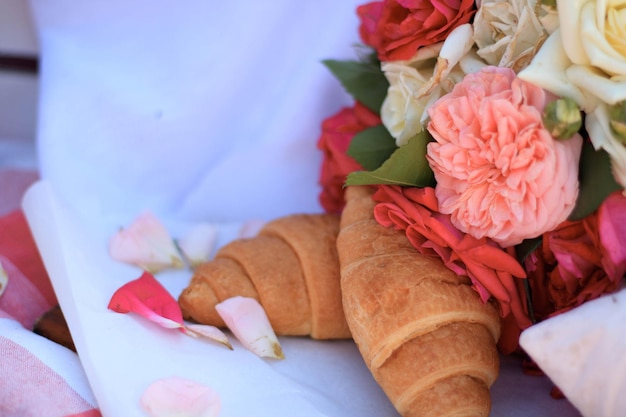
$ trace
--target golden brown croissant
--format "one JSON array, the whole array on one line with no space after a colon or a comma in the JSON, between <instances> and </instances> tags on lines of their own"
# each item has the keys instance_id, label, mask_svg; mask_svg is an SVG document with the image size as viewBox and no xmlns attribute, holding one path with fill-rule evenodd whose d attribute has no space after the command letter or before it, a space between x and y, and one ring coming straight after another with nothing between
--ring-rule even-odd
<instances>
[{"instance_id":1,"label":"golden brown croissant","mask_svg":"<svg viewBox=\"0 0 626 417\"><path fill-rule=\"evenodd\" d=\"M238 295L256 298L263 306L277 335L308 335L317 339L351 338L343 312L339 280L339 265L336 247L336 240L339 229L339 216L329 214L297 214L279 218L266 224L256 237L235 240L219 249L214 259L199 266L194 273L190 283L179 296L179 303L186 319L222 327L224 323L215 310L216 304L232 296Z\"/></svg>"},{"instance_id":2,"label":"golden brown croissant","mask_svg":"<svg viewBox=\"0 0 626 417\"><path fill-rule=\"evenodd\" d=\"M489 416L491 405L489 388L498 375L499 359L496 343L499 337L500 322L497 310L492 304L482 304L467 278L458 276L445 267L441 261L421 255L410 244L404 233L377 224L373 212L374 205L369 188L351 186L346 189L346 206L343 213L337 243L341 273L341 288L345 313L353 337L367 365L375 378L402 416Z\"/></svg>"}]
</instances>

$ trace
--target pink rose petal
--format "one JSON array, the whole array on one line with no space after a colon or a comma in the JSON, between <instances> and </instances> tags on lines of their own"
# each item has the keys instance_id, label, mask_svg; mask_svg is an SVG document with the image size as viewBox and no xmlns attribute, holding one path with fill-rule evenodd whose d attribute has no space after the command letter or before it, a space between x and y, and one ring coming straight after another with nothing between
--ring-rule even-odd
<instances>
[{"instance_id":1,"label":"pink rose petal","mask_svg":"<svg viewBox=\"0 0 626 417\"><path fill-rule=\"evenodd\" d=\"M184 332L184 327L182 313L180 307L177 302L161 284L149 272L145 272L137 279L129 282L118 289L113 295L109 303L108 308L119 313L126 313L133 312L142 316L166 328L179 328Z\"/></svg>"},{"instance_id":2,"label":"pink rose petal","mask_svg":"<svg viewBox=\"0 0 626 417\"><path fill-rule=\"evenodd\" d=\"M283 359L284 355L282 349L263 308L258 301L252 298L239 296L235 296L225 300L215 306L218 313L239 341L249 350L261 357L279 359Z\"/></svg>"},{"instance_id":3,"label":"pink rose petal","mask_svg":"<svg viewBox=\"0 0 626 417\"><path fill-rule=\"evenodd\" d=\"M198 325L185 325L179 304L163 286L149 272L145 272L137 279L129 282L118 289L113 295L107 308L122 314L133 312L165 328L178 329L186 335L197 338L202 337L219 343L232 350L232 346L223 332L214 326Z\"/></svg>"},{"instance_id":4,"label":"pink rose petal","mask_svg":"<svg viewBox=\"0 0 626 417\"><path fill-rule=\"evenodd\" d=\"M478 239L488 237L503 247L512 247L526 239L533 238L553 229L565 220L574 207L578 193L578 165L583 137L577 134L567 141L556 141L545 128L542 121L542 113L549 96L538 87L519 79L511 69L489 66L475 73L468 74L452 91L435 102L428 110L430 118L428 129L434 139L427 147L427 158L437 180L436 193L441 213L448 214L453 225L460 230Z\"/></svg>"},{"instance_id":5,"label":"pink rose petal","mask_svg":"<svg viewBox=\"0 0 626 417\"><path fill-rule=\"evenodd\" d=\"M155 273L167 268L182 268L184 264L173 240L164 225L150 212L146 211L136 218L127 228L123 228L113 235L109 243L109 253L113 259L138 266L150 272Z\"/></svg>"},{"instance_id":6,"label":"pink rose petal","mask_svg":"<svg viewBox=\"0 0 626 417\"><path fill-rule=\"evenodd\" d=\"M221 408L221 400L218 394L211 388L194 381L179 377L170 377L155 381L145 390L141 398L141 404L144 410L152 417L214 417L219 415Z\"/></svg>"}]
</instances>

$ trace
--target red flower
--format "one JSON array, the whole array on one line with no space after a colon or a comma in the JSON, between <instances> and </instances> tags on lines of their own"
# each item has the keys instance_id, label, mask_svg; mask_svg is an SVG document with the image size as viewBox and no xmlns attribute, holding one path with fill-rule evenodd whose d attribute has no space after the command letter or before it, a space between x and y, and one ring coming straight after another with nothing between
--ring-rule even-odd
<instances>
[{"instance_id":1,"label":"red flower","mask_svg":"<svg viewBox=\"0 0 626 417\"><path fill-rule=\"evenodd\" d=\"M487 238L477 239L461 232L452 225L450 217L439 212L434 189L429 187L424 188L391 186L383 185L378 187L373 197L378 202L374 210L375 219L382 225L405 231L407 237L413 246L422 254L439 258L451 270L461 276L468 276L484 303L492 297L498 301L502 316L519 330L529 327L531 323L526 313L514 277L523 278L525 274L521 266L512 255ZM509 353L517 348L517 332L506 332L507 337L501 336L500 346L503 352Z\"/></svg>"},{"instance_id":2,"label":"red flower","mask_svg":"<svg viewBox=\"0 0 626 417\"><path fill-rule=\"evenodd\" d=\"M363 168L351 157L346 154L353 136L369 127L375 126L381 123L380 118L362 104L356 102L354 108L344 108L334 115L323 121L322 132L317 144L318 148L324 152L319 183L322 187L319 199L322 206L328 213L340 213L345 203L343 187L347 175L352 172Z\"/></svg>"},{"instance_id":3,"label":"red flower","mask_svg":"<svg viewBox=\"0 0 626 417\"><path fill-rule=\"evenodd\" d=\"M475 12L475 0L385 0L367 3L357 8L357 13L361 21L359 30L362 41L376 50L381 61L405 60L411 58L420 47L431 45L443 41L453 29L462 24L469 23Z\"/></svg>"},{"instance_id":4,"label":"red flower","mask_svg":"<svg viewBox=\"0 0 626 417\"><path fill-rule=\"evenodd\" d=\"M542 246L526 259L525 263L531 287L533 303L536 319L541 320L565 312L603 294L612 292L618 289L626 271L626 198L619 191L610 195L595 213L579 221L566 221L554 230L543 235Z\"/></svg>"}]
</instances>

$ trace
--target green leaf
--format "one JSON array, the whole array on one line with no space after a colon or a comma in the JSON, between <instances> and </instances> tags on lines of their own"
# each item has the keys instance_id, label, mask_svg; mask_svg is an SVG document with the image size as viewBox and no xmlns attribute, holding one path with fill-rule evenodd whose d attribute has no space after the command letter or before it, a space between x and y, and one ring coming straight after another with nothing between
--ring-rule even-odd
<instances>
[{"instance_id":1,"label":"green leaf","mask_svg":"<svg viewBox=\"0 0 626 417\"><path fill-rule=\"evenodd\" d=\"M542 235L537 237L523 240L522 242L515 246L516 259L517 259L519 263L523 265L524 260L528 256L538 248L539 248L542 243L543 239Z\"/></svg>"},{"instance_id":2,"label":"green leaf","mask_svg":"<svg viewBox=\"0 0 626 417\"><path fill-rule=\"evenodd\" d=\"M348 93L356 100L360 102L376 113L380 115L380 109L386 96L389 84L380 67L380 61L367 62L355 61L324 60L323 63L341 83Z\"/></svg>"},{"instance_id":3,"label":"green leaf","mask_svg":"<svg viewBox=\"0 0 626 417\"><path fill-rule=\"evenodd\" d=\"M409 140L408 143L396 149L390 157L378 168L372 171L358 171L350 173L347 178L346 185L362 185L385 184L422 187L434 185L434 176L426 158L426 145L431 139L427 132L423 131Z\"/></svg>"},{"instance_id":4,"label":"green leaf","mask_svg":"<svg viewBox=\"0 0 626 417\"><path fill-rule=\"evenodd\" d=\"M609 194L622 188L615 180L611 171L611 163L609 155L603 149L595 150L589 142L583 145L579 168L579 181L580 187L579 194L575 208L568 218L568 220L579 220L594 212Z\"/></svg>"},{"instance_id":5,"label":"green leaf","mask_svg":"<svg viewBox=\"0 0 626 417\"><path fill-rule=\"evenodd\" d=\"M356 160L362 166L367 170L373 170L381 166L384 161L388 159L395 150L398 149L395 140L384 126L381 124L361 131L352 138L347 154Z\"/></svg>"}]
</instances>

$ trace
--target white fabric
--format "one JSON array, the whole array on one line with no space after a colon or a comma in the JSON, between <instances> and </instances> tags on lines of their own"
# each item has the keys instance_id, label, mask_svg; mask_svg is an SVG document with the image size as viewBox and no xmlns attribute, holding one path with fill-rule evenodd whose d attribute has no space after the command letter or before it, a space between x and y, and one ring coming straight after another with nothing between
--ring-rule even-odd
<instances>
[{"instance_id":1,"label":"white fabric","mask_svg":"<svg viewBox=\"0 0 626 417\"><path fill-rule=\"evenodd\" d=\"M619 292L591 301L568 313L554 317L524 331L520 339L521 345L580 411L586 417L613 417L624 416L626 412L626 340L625 324L626 320L626 289Z\"/></svg>"},{"instance_id":2,"label":"white fabric","mask_svg":"<svg viewBox=\"0 0 626 417\"><path fill-rule=\"evenodd\" d=\"M242 2L141 0L132 2L101 0L78 2L70 0L35 0L31 2L40 38L42 61L39 142L42 176L52 181L64 197L91 196L80 203L92 212L128 211L138 212L148 207L163 216L224 221L254 217L266 219L293 211L319 211L317 180L321 155L315 148L320 121L351 101L320 60L327 58L355 58L353 46L358 40L355 1L316 0L298 1Z\"/></svg>"}]
</instances>

